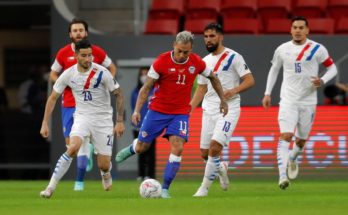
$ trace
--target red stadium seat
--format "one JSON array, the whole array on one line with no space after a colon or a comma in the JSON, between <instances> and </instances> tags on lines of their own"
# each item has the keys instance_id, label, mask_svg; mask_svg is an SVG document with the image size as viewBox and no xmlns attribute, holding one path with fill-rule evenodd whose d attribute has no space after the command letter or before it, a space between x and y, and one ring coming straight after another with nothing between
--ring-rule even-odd
<instances>
[{"instance_id":1,"label":"red stadium seat","mask_svg":"<svg viewBox=\"0 0 348 215\"><path fill-rule=\"evenodd\" d=\"M291 20L289 19L269 19L266 24L265 26L264 33L267 34L290 34L291 28Z\"/></svg>"},{"instance_id":2,"label":"red stadium seat","mask_svg":"<svg viewBox=\"0 0 348 215\"><path fill-rule=\"evenodd\" d=\"M325 17L326 8L327 6L328 0L296 0L296 2L292 11L292 14L295 16L303 16L307 18L316 18Z\"/></svg>"},{"instance_id":3,"label":"red stadium seat","mask_svg":"<svg viewBox=\"0 0 348 215\"><path fill-rule=\"evenodd\" d=\"M336 23L335 32L337 34L348 34L348 17L344 17L340 18Z\"/></svg>"},{"instance_id":4,"label":"red stadium seat","mask_svg":"<svg viewBox=\"0 0 348 215\"><path fill-rule=\"evenodd\" d=\"M149 18L154 19L179 19L183 13L184 9L184 0L152 0L152 5L149 12Z\"/></svg>"},{"instance_id":5,"label":"red stadium seat","mask_svg":"<svg viewBox=\"0 0 348 215\"><path fill-rule=\"evenodd\" d=\"M174 35L178 33L179 27L179 23L178 19L149 19L148 21L147 19L146 28L144 34L169 34Z\"/></svg>"},{"instance_id":6,"label":"red stadium seat","mask_svg":"<svg viewBox=\"0 0 348 215\"><path fill-rule=\"evenodd\" d=\"M348 17L348 0L329 0L328 2L327 9L327 13L329 17L333 18L337 21L342 17Z\"/></svg>"},{"instance_id":7,"label":"red stadium seat","mask_svg":"<svg viewBox=\"0 0 348 215\"><path fill-rule=\"evenodd\" d=\"M259 20L255 18L225 18L223 23L224 23L223 27L225 35L226 34L258 34L259 26Z\"/></svg>"},{"instance_id":8,"label":"red stadium seat","mask_svg":"<svg viewBox=\"0 0 348 215\"><path fill-rule=\"evenodd\" d=\"M267 20L273 18L287 18L289 17L289 13L291 9L291 0L258 0L258 14L261 19L264 23L264 24L267 23Z\"/></svg>"},{"instance_id":9,"label":"red stadium seat","mask_svg":"<svg viewBox=\"0 0 348 215\"><path fill-rule=\"evenodd\" d=\"M257 5L257 0L246 0L236 1L226 0L222 0L221 3L221 8L220 6L221 13L224 18L254 18L255 16Z\"/></svg>"},{"instance_id":10,"label":"red stadium seat","mask_svg":"<svg viewBox=\"0 0 348 215\"><path fill-rule=\"evenodd\" d=\"M334 19L328 18L310 18L312 19L308 19L308 22L311 35L312 34L333 34L335 25L334 27L335 22Z\"/></svg>"},{"instance_id":11,"label":"red stadium seat","mask_svg":"<svg viewBox=\"0 0 348 215\"><path fill-rule=\"evenodd\" d=\"M217 19L219 15L220 7L220 0L190 0L187 2L186 15L186 19Z\"/></svg>"},{"instance_id":12,"label":"red stadium seat","mask_svg":"<svg viewBox=\"0 0 348 215\"><path fill-rule=\"evenodd\" d=\"M193 32L191 33L199 34L203 34L204 30L204 28L210 23L218 21L215 19L189 19L187 20L186 20L184 25L184 29Z\"/></svg>"}]
</instances>

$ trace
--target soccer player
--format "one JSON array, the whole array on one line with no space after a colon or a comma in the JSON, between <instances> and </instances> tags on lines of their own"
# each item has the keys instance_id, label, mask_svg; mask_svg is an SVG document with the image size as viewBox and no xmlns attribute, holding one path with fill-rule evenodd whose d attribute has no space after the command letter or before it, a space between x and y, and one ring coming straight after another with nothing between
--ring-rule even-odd
<instances>
[{"instance_id":1,"label":"soccer player","mask_svg":"<svg viewBox=\"0 0 348 215\"><path fill-rule=\"evenodd\" d=\"M110 190L112 186L112 179L110 171L112 166L110 161L112 152L114 131L118 137L122 136L125 129L123 121L124 105L124 98L119 85L113 78L110 72L104 67L97 64L93 63L92 46L87 39L83 39L75 44L75 57L78 63L62 73L62 74L57 80L53 87L53 91L47 101L42 126L40 132L43 137L47 138L49 134L48 122L54 108L57 100L66 87L70 87L76 102L76 110L74 114L74 122L70 134L70 143L66 151L59 159L56 165L54 172L46 189L40 192L40 196L46 198L50 198L55 190L58 183L63 176L67 171L73 159L77 154L80 148L89 143L89 140L94 145L97 156L98 165L101 173L103 186L106 191ZM109 91L116 97L116 124L114 128L112 117L113 110L111 104Z\"/></svg>"},{"instance_id":2,"label":"soccer player","mask_svg":"<svg viewBox=\"0 0 348 215\"><path fill-rule=\"evenodd\" d=\"M223 30L220 24L212 23L206 26L204 30L204 40L206 48L210 54L203 58L209 68L213 68L213 73L217 76L221 83L224 92L224 96L228 104L228 114L225 116L219 113L219 97L205 77L199 75L197 80L198 86L190 103L193 111L203 99L202 106L203 110L201 136L200 146L202 158L206 161L205 171L202 184L194 195L196 197L208 196L208 190L218 173L222 190L227 190L229 185L229 181L227 173L228 167L228 162L221 162L220 157L223 147L228 145L233 131L238 121L240 114L240 93L252 87L255 82L252 74L242 56L233 50L228 48L223 45Z\"/></svg>"},{"instance_id":3,"label":"soccer player","mask_svg":"<svg viewBox=\"0 0 348 215\"><path fill-rule=\"evenodd\" d=\"M150 146L151 142L161 134L165 130L164 137L167 137L171 145L171 152L164 171L164 179L162 185L162 198L170 198L168 190L180 167L181 157L183 150L184 143L187 142L189 129L188 120L191 109L189 103L194 80L198 74L202 74L210 80L220 99L220 111L226 116L228 108L224 98L222 88L220 82L198 55L192 53L193 43L193 35L187 31L182 31L177 34L173 46L174 50L163 53L157 58L149 70L147 79L140 91L132 117L133 123L137 124L141 118L140 111L148 96L148 94L155 84L154 94L150 102L149 109L141 126L138 137L131 145L119 151L115 158L118 163L137 153L144 153Z\"/></svg>"},{"instance_id":4,"label":"soccer player","mask_svg":"<svg viewBox=\"0 0 348 215\"><path fill-rule=\"evenodd\" d=\"M317 88L322 86L334 77L337 73L336 67L326 48L321 44L307 38L309 31L308 20L304 17L295 17L292 21L291 30L292 40L281 45L276 49L273 57L272 64L268 75L265 95L262 101L263 107L267 109L271 106L271 93L277 78L280 69L283 67L283 81L281 87L278 120L280 131L280 137L277 150L277 157L279 173L279 188L286 189L290 184L289 179L295 179L298 174L298 168L297 157L301 154L313 124L316 109L317 99ZM323 77L318 77L319 67L321 63L327 70ZM289 154L289 145L295 135L295 145Z\"/></svg>"},{"instance_id":5,"label":"soccer player","mask_svg":"<svg viewBox=\"0 0 348 215\"><path fill-rule=\"evenodd\" d=\"M88 37L88 24L84 20L78 19L73 19L69 25L69 36L72 42L68 44L59 50L57 54L54 62L51 68L50 76L50 80L54 82L58 79L59 74L77 63L75 57L74 58L75 43L81 40ZM93 164L93 160L92 156L93 152L93 146L90 144L86 144L81 148L78 154L77 161L77 175L74 187L74 190L78 191L82 191L84 188L84 180L86 169L91 171ZM69 146L69 136L73 122L74 122L73 116L75 109L75 101L71 90L68 86L63 93L62 106L62 116L63 132L65 139L66 145ZM112 63L111 59L107 56L106 52L98 46L92 45L93 61L94 62L108 68L108 69L114 77L116 73L116 66Z\"/></svg>"}]
</instances>

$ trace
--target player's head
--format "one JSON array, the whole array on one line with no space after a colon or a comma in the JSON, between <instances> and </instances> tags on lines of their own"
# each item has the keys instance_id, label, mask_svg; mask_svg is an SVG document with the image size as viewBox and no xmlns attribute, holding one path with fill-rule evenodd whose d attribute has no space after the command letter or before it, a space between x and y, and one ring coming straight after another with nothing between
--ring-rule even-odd
<instances>
[{"instance_id":1,"label":"player's head","mask_svg":"<svg viewBox=\"0 0 348 215\"><path fill-rule=\"evenodd\" d=\"M221 45L222 47L223 34L223 30L221 25L217 23L211 23L207 25L204 30L204 40L206 48L208 52L213 52L217 50Z\"/></svg>"},{"instance_id":2,"label":"player's head","mask_svg":"<svg viewBox=\"0 0 348 215\"><path fill-rule=\"evenodd\" d=\"M75 44L75 57L77 61L79 66L86 70L89 69L93 60L92 51L92 45L86 38L79 41Z\"/></svg>"},{"instance_id":3,"label":"player's head","mask_svg":"<svg viewBox=\"0 0 348 215\"><path fill-rule=\"evenodd\" d=\"M297 16L292 19L291 32L292 37L294 42L298 44L303 44L306 40L307 36L309 32L308 22L306 18L301 16Z\"/></svg>"},{"instance_id":4,"label":"player's head","mask_svg":"<svg viewBox=\"0 0 348 215\"><path fill-rule=\"evenodd\" d=\"M184 62L188 59L189 55L192 51L193 45L193 41L194 37L192 33L188 31L183 31L178 33L175 40L173 45L174 51L174 60L179 63L183 63Z\"/></svg>"},{"instance_id":5,"label":"player's head","mask_svg":"<svg viewBox=\"0 0 348 215\"><path fill-rule=\"evenodd\" d=\"M77 42L88 36L88 24L84 20L76 18L75 18L70 22L68 32L69 32L69 36L72 42L76 43Z\"/></svg>"}]
</instances>

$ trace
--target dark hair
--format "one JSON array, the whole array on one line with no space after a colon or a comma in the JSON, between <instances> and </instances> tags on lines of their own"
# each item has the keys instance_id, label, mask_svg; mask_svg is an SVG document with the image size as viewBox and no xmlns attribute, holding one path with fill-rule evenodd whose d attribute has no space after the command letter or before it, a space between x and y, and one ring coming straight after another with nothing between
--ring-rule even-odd
<instances>
[{"instance_id":1,"label":"dark hair","mask_svg":"<svg viewBox=\"0 0 348 215\"><path fill-rule=\"evenodd\" d=\"M91 44L89 41L90 40L85 39L81 39L83 40L77 42L75 45L75 52L79 52L80 49L84 49L91 48L92 45Z\"/></svg>"},{"instance_id":2,"label":"dark hair","mask_svg":"<svg viewBox=\"0 0 348 215\"><path fill-rule=\"evenodd\" d=\"M293 22L298 21L304 21L306 26L308 27L308 21L305 17L301 16L296 16L292 18L291 24L293 24Z\"/></svg>"},{"instance_id":3,"label":"dark hair","mask_svg":"<svg viewBox=\"0 0 348 215\"><path fill-rule=\"evenodd\" d=\"M204 29L204 31L210 30L214 30L218 33L219 33L223 34L223 30L222 26L218 23L211 23L207 25Z\"/></svg>"},{"instance_id":4,"label":"dark hair","mask_svg":"<svg viewBox=\"0 0 348 215\"><path fill-rule=\"evenodd\" d=\"M82 24L84 27L86 32L88 32L88 26L87 22L82 19L76 18L75 18L69 23L69 27L68 31L69 33L71 32L71 28L73 24Z\"/></svg>"}]
</instances>

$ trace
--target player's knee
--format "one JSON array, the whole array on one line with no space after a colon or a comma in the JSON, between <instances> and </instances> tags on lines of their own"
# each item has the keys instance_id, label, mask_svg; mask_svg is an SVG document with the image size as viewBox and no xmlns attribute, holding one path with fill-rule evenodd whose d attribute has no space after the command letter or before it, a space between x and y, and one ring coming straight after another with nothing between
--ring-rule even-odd
<instances>
[{"instance_id":1,"label":"player's knee","mask_svg":"<svg viewBox=\"0 0 348 215\"><path fill-rule=\"evenodd\" d=\"M288 141L286 142L291 142L293 135L292 133L283 133L280 135L280 139L283 140Z\"/></svg>"},{"instance_id":2,"label":"player's knee","mask_svg":"<svg viewBox=\"0 0 348 215\"><path fill-rule=\"evenodd\" d=\"M301 148L303 148L306 142L306 140L300 139L296 139L296 145Z\"/></svg>"},{"instance_id":3,"label":"player's knee","mask_svg":"<svg viewBox=\"0 0 348 215\"><path fill-rule=\"evenodd\" d=\"M220 155L223 147L221 144L215 141L212 141L212 142L210 146L209 155L215 157Z\"/></svg>"},{"instance_id":4,"label":"player's knee","mask_svg":"<svg viewBox=\"0 0 348 215\"><path fill-rule=\"evenodd\" d=\"M98 162L98 165L99 169L105 172L109 171L110 167L110 161L101 161L103 162Z\"/></svg>"}]
</instances>

